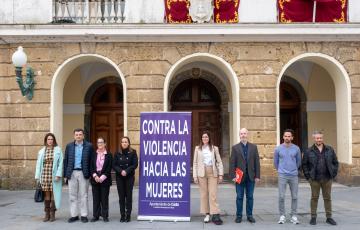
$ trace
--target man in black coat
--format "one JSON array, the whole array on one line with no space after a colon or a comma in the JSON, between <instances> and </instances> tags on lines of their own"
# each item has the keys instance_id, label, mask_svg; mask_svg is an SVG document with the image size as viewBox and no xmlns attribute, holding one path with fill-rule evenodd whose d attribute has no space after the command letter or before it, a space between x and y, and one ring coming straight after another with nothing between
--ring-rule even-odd
<instances>
[{"instance_id":1,"label":"man in black coat","mask_svg":"<svg viewBox=\"0 0 360 230\"><path fill-rule=\"evenodd\" d=\"M252 213L253 209L253 203L254 201L253 196L255 185L255 183L260 181L260 166L259 155L258 150L256 145L251 143L247 141L248 130L245 128L240 129L240 143L233 146L231 151L230 166L230 178L233 178L234 183L236 180L236 176L235 172L237 167L243 172L243 176L241 182L236 184L236 191L237 195L236 202L237 209L235 223L241 223L242 219L243 204L244 190L246 193L246 210L247 220L251 223L256 223Z\"/></svg>"},{"instance_id":2,"label":"man in black coat","mask_svg":"<svg viewBox=\"0 0 360 230\"><path fill-rule=\"evenodd\" d=\"M309 181L311 188L311 216L310 225L316 225L317 210L317 206L320 192L320 188L323 196L325 210L326 214L326 223L333 225L337 224L332 218L331 195L332 180L336 177L338 170L339 164L334 149L330 146L323 144L323 133L319 131L316 131L313 133L314 143L304 154L302 162L302 166L305 178Z\"/></svg>"},{"instance_id":3,"label":"man in black coat","mask_svg":"<svg viewBox=\"0 0 360 230\"><path fill-rule=\"evenodd\" d=\"M64 160L64 175L65 181L68 181L69 189L69 194L70 208L71 218L68 219L68 222L71 223L79 220L79 210L80 208L81 220L84 223L88 222L88 195L90 172L90 167L91 159L95 153L92 144L84 140L84 130L79 128L74 130L74 141L73 141L66 145Z\"/></svg>"}]
</instances>

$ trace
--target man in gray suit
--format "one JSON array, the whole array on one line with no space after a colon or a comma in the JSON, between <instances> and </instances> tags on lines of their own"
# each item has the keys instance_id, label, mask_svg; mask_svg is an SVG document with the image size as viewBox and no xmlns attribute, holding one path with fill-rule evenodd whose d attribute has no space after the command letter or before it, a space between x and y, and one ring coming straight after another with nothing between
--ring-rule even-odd
<instances>
[{"instance_id":1,"label":"man in gray suit","mask_svg":"<svg viewBox=\"0 0 360 230\"><path fill-rule=\"evenodd\" d=\"M243 176L241 182L236 184L236 194L237 192L236 203L237 209L235 223L242 223L243 200L244 196L244 190L246 193L246 210L247 220L251 223L256 223L252 213L253 209L253 205L254 201L253 196L255 185L255 183L260 181L260 166L259 155L258 150L256 145L251 143L247 141L248 131L245 127L240 130L240 143L233 146L231 151L230 166L230 176L235 183L236 177L235 171L237 167L243 172Z\"/></svg>"}]
</instances>

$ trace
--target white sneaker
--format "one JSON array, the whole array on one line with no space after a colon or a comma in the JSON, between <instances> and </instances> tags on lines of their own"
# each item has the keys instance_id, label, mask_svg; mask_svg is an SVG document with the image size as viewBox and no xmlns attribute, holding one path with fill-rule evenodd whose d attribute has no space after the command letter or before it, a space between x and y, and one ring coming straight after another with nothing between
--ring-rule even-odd
<instances>
[{"instance_id":1,"label":"white sneaker","mask_svg":"<svg viewBox=\"0 0 360 230\"><path fill-rule=\"evenodd\" d=\"M298 218L296 216L292 216L290 220L293 224L299 224Z\"/></svg>"},{"instance_id":2,"label":"white sneaker","mask_svg":"<svg viewBox=\"0 0 360 230\"><path fill-rule=\"evenodd\" d=\"M207 214L204 219L204 223L209 223L210 219L210 215Z\"/></svg>"},{"instance_id":3,"label":"white sneaker","mask_svg":"<svg viewBox=\"0 0 360 230\"><path fill-rule=\"evenodd\" d=\"M279 220L278 223L279 224L284 224L286 221L286 217L283 215L281 215Z\"/></svg>"}]
</instances>

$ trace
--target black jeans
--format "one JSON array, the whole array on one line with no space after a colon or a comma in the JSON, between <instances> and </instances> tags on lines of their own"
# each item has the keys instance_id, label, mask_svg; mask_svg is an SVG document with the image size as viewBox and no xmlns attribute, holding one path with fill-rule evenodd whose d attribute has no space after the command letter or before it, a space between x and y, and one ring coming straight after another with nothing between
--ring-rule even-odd
<instances>
[{"instance_id":1,"label":"black jeans","mask_svg":"<svg viewBox=\"0 0 360 230\"><path fill-rule=\"evenodd\" d=\"M93 214L94 218L99 218L99 216L102 216L104 218L108 218L109 206L109 192L110 186L96 185L92 185L93 203Z\"/></svg>"},{"instance_id":2,"label":"black jeans","mask_svg":"<svg viewBox=\"0 0 360 230\"><path fill-rule=\"evenodd\" d=\"M123 217L125 214L129 216L131 215L132 207L132 195L135 178L134 176L125 177L121 176L117 176L116 180L117 184L117 187L119 198L120 213Z\"/></svg>"}]
</instances>

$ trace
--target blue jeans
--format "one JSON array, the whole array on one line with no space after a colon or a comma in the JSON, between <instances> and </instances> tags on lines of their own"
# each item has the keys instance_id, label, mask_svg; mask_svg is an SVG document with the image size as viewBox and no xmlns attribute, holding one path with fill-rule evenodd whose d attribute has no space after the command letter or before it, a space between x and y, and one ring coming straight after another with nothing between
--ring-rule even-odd
<instances>
[{"instance_id":1,"label":"blue jeans","mask_svg":"<svg viewBox=\"0 0 360 230\"><path fill-rule=\"evenodd\" d=\"M236 203L237 210L236 214L238 217L242 217L243 207L244 190L246 193L246 213L247 217L252 217L253 205L254 201L253 197L255 185L255 181L252 181L246 176L243 182L239 184L236 184L236 194L237 192Z\"/></svg>"}]
</instances>

